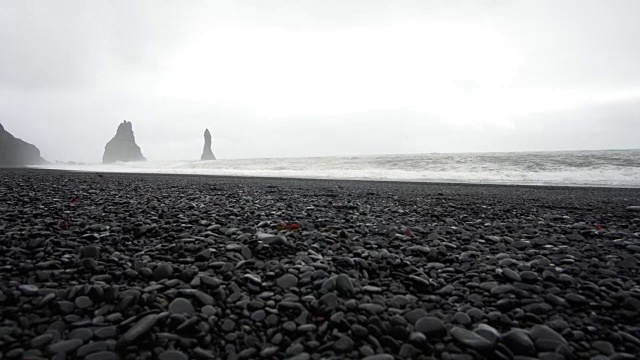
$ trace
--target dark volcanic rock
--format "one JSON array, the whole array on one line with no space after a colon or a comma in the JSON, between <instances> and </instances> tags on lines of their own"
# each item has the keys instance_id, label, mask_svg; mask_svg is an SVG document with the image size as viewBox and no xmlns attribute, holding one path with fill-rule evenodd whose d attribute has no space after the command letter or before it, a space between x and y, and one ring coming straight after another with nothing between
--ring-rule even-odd
<instances>
[{"instance_id":1,"label":"dark volcanic rock","mask_svg":"<svg viewBox=\"0 0 640 360\"><path fill-rule=\"evenodd\" d=\"M205 142L202 155L201 156L201 160L216 160L215 156L212 150L212 139L211 134L208 129L206 129L204 134Z\"/></svg>"},{"instance_id":2,"label":"dark volcanic rock","mask_svg":"<svg viewBox=\"0 0 640 360\"><path fill-rule=\"evenodd\" d=\"M561 188L392 183L121 174L70 173L24 169L0 169L0 310L0 349L3 359L69 358L98 360L123 359L307 359L336 358L465 360L478 359L640 359L640 302L636 247L640 247L640 218L625 208L638 202L640 189ZM526 245L520 251L513 244L520 240ZM584 240L568 239L577 232Z\"/></svg>"},{"instance_id":3,"label":"dark volcanic rock","mask_svg":"<svg viewBox=\"0 0 640 360\"><path fill-rule=\"evenodd\" d=\"M15 137L10 133L0 124L0 166L14 166L35 165L47 163L40 155L39 149L35 146Z\"/></svg>"},{"instance_id":4,"label":"dark volcanic rock","mask_svg":"<svg viewBox=\"0 0 640 360\"><path fill-rule=\"evenodd\" d=\"M106 144L103 159L103 163L113 163L119 161L123 162L146 161L146 159L142 154L140 147L136 143L134 133L132 129L132 123L125 120L124 122L119 125L116 135Z\"/></svg>"}]
</instances>

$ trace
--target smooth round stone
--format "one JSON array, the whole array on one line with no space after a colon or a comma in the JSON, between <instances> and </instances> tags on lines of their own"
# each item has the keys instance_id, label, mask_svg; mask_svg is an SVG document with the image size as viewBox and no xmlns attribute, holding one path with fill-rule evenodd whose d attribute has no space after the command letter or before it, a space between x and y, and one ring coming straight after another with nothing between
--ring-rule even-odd
<instances>
[{"instance_id":1,"label":"smooth round stone","mask_svg":"<svg viewBox=\"0 0 640 360\"><path fill-rule=\"evenodd\" d=\"M169 278L173 273L173 268L170 264L166 263L161 263L154 269L153 274L154 278L156 281Z\"/></svg>"},{"instance_id":2,"label":"smooth round stone","mask_svg":"<svg viewBox=\"0 0 640 360\"><path fill-rule=\"evenodd\" d=\"M368 285L362 287L362 290L366 292L371 293L377 294L382 293L382 289L379 287Z\"/></svg>"},{"instance_id":3,"label":"smooth round stone","mask_svg":"<svg viewBox=\"0 0 640 360\"><path fill-rule=\"evenodd\" d=\"M208 350L206 350L200 347L196 347L193 351L197 358L202 359L215 359L216 357L212 351Z\"/></svg>"},{"instance_id":4,"label":"smooth round stone","mask_svg":"<svg viewBox=\"0 0 640 360\"><path fill-rule=\"evenodd\" d=\"M415 330L428 336L442 336L446 335L446 329L442 320L438 318L431 316L427 316L418 320L415 324L414 328Z\"/></svg>"},{"instance_id":5,"label":"smooth round stone","mask_svg":"<svg viewBox=\"0 0 640 360\"><path fill-rule=\"evenodd\" d=\"M117 335L117 330L115 326L106 326L108 327L103 327L96 330L95 330L94 334L98 339L102 339L115 338Z\"/></svg>"},{"instance_id":6,"label":"smooth round stone","mask_svg":"<svg viewBox=\"0 0 640 360\"><path fill-rule=\"evenodd\" d=\"M144 268L139 269L139 273L145 277L147 277L148 278L153 276L153 272L150 268L146 267L142 267Z\"/></svg>"},{"instance_id":7,"label":"smooth round stone","mask_svg":"<svg viewBox=\"0 0 640 360\"><path fill-rule=\"evenodd\" d=\"M277 286L285 290L290 288L292 287L296 287L298 283L298 280L296 276L292 274L285 274L277 279L275 283Z\"/></svg>"},{"instance_id":8,"label":"smooth round stone","mask_svg":"<svg viewBox=\"0 0 640 360\"><path fill-rule=\"evenodd\" d=\"M472 321L469 315L465 313L461 312L457 312L454 316L454 321L455 321L459 324L466 326L470 325Z\"/></svg>"},{"instance_id":9,"label":"smooth round stone","mask_svg":"<svg viewBox=\"0 0 640 360\"><path fill-rule=\"evenodd\" d=\"M340 311L335 313L330 317L330 322L337 324L341 322L344 318L345 316L344 312Z\"/></svg>"},{"instance_id":10,"label":"smooth round stone","mask_svg":"<svg viewBox=\"0 0 640 360\"><path fill-rule=\"evenodd\" d=\"M610 342L606 341L595 341L591 343L591 347L601 353L608 356L612 355L615 351L614 347Z\"/></svg>"},{"instance_id":11,"label":"smooth round stone","mask_svg":"<svg viewBox=\"0 0 640 360\"><path fill-rule=\"evenodd\" d=\"M494 328L489 325L482 323L477 325L473 332L485 338L494 344L496 343L500 336L499 332Z\"/></svg>"},{"instance_id":12,"label":"smooth round stone","mask_svg":"<svg viewBox=\"0 0 640 360\"><path fill-rule=\"evenodd\" d=\"M413 310L409 311L403 315L404 317L409 323L414 324L420 319L428 316L428 314L424 309L418 308Z\"/></svg>"},{"instance_id":13,"label":"smooth round stone","mask_svg":"<svg viewBox=\"0 0 640 360\"><path fill-rule=\"evenodd\" d=\"M98 352L106 351L110 348L106 341L94 341L82 346L76 351L76 355L80 357L84 357L85 355Z\"/></svg>"},{"instance_id":14,"label":"smooth round stone","mask_svg":"<svg viewBox=\"0 0 640 360\"><path fill-rule=\"evenodd\" d=\"M89 340L93 337L93 332L90 330L86 328L79 328L70 332L67 336L67 338L72 339L79 339L83 341L83 342L87 342Z\"/></svg>"},{"instance_id":15,"label":"smooth round stone","mask_svg":"<svg viewBox=\"0 0 640 360\"><path fill-rule=\"evenodd\" d=\"M394 360L394 356L393 356L389 354L374 354L376 355L371 355L364 358L363 360Z\"/></svg>"},{"instance_id":16,"label":"smooth round stone","mask_svg":"<svg viewBox=\"0 0 640 360\"><path fill-rule=\"evenodd\" d=\"M452 294L455 290L455 288L453 285L449 284L440 289L436 291L436 294L443 295L448 295Z\"/></svg>"},{"instance_id":17,"label":"smooth round stone","mask_svg":"<svg viewBox=\"0 0 640 360\"><path fill-rule=\"evenodd\" d=\"M297 329L297 325L292 321L287 321L283 323L283 329L289 332L292 332L296 330Z\"/></svg>"},{"instance_id":18,"label":"smooth round stone","mask_svg":"<svg viewBox=\"0 0 640 360\"><path fill-rule=\"evenodd\" d=\"M195 293L195 296L202 304L211 306L214 305L215 301L213 297L210 295L201 291L199 291Z\"/></svg>"},{"instance_id":19,"label":"smooth round stone","mask_svg":"<svg viewBox=\"0 0 640 360\"><path fill-rule=\"evenodd\" d=\"M272 347L267 347L263 349L260 353L260 356L263 358L271 358L279 351L279 347L275 346L270 346Z\"/></svg>"},{"instance_id":20,"label":"smooth round stone","mask_svg":"<svg viewBox=\"0 0 640 360\"><path fill-rule=\"evenodd\" d=\"M367 312L375 314L381 313L384 311L384 307L380 305L371 303L368 303L364 304L360 304L358 308Z\"/></svg>"},{"instance_id":21,"label":"smooth round stone","mask_svg":"<svg viewBox=\"0 0 640 360\"><path fill-rule=\"evenodd\" d=\"M250 318L255 322L259 322L263 321L266 317L267 316L265 311L263 310L257 310L250 315Z\"/></svg>"},{"instance_id":22,"label":"smooth round stone","mask_svg":"<svg viewBox=\"0 0 640 360\"><path fill-rule=\"evenodd\" d=\"M398 355L399 355L400 358L405 359L414 359L418 357L418 356L422 354L422 351L417 349L413 345L404 343L406 344L402 345Z\"/></svg>"},{"instance_id":23,"label":"smooth round stone","mask_svg":"<svg viewBox=\"0 0 640 360\"><path fill-rule=\"evenodd\" d=\"M492 295L501 295L507 293L514 292L515 290L514 286L512 285L507 284L505 285L499 285L491 289L491 291L490 291Z\"/></svg>"},{"instance_id":24,"label":"smooth round stone","mask_svg":"<svg viewBox=\"0 0 640 360\"><path fill-rule=\"evenodd\" d=\"M23 284L25 285L21 285L18 287L21 292L25 295L31 296L36 295L37 295L39 289L38 288L36 285L28 284Z\"/></svg>"},{"instance_id":25,"label":"smooth round stone","mask_svg":"<svg viewBox=\"0 0 640 360\"><path fill-rule=\"evenodd\" d=\"M339 274L335 280L335 286L337 291L341 296L348 297L352 297L356 294L352 283L349 277L344 274Z\"/></svg>"},{"instance_id":26,"label":"smooth round stone","mask_svg":"<svg viewBox=\"0 0 640 360\"><path fill-rule=\"evenodd\" d=\"M191 314L195 313L195 309L189 300L184 298L175 298L170 304L168 309L170 313L175 314Z\"/></svg>"},{"instance_id":27,"label":"smooth round stone","mask_svg":"<svg viewBox=\"0 0 640 360\"><path fill-rule=\"evenodd\" d=\"M364 337L368 335L369 335L369 330L365 327L361 325L357 324L354 324L351 328L352 333L357 337Z\"/></svg>"},{"instance_id":28,"label":"smooth round stone","mask_svg":"<svg viewBox=\"0 0 640 360\"><path fill-rule=\"evenodd\" d=\"M209 305L206 305L202 307L201 311L204 315L208 317L212 316L216 314L216 310L213 306Z\"/></svg>"},{"instance_id":29,"label":"smooth round stone","mask_svg":"<svg viewBox=\"0 0 640 360\"><path fill-rule=\"evenodd\" d=\"M553 308L550 304L542 302L538 303L534 303L523 306L522 305L522 309L526 312L527 312L539 315L545 314L553 310Z\"/></svg>"},{"instance_id":30,"label":"smooth round stone","mask_svg":"<svg viewBox=\"0 0 640 360\"><path fill-rule=\"evenodd\" d=\"M109 351L102 351L98 352L92 353L85 357L85 360L119 360L120 358L116 353Z\"/></svg>"},{"instance_id":31,"label":"smooth round stone","mask_svg":"<svg viewBox=\"0 0 640 360\"><path fill-rule=\"evenodd\" d=\"M100 258L100 248L94 245L88 245L83 247L80 250L80 258L91 258L96 259Z\"/></svg>"},{"instance_id":32,"label":"smooth round stone","mask_svg":"<svg viewBox=\"0 0 640 360\"><path fill-rule=\"evenodd\" d=\"M565 298L569 303L577 305L585 304L589 301L583 296L578 294L572 293L568 293L565 297Z\"/></svg>"},{"instance_id":33,"label":"smooth round stone","mask_svg":"<svg viewBox=\"0 0 640 360\"><path fill-rule=\"evenodd\" d=\"M125 270L125 274L130 277L133 278L137 278L138 276L138 272L133 269L129 268Z\"/></svg>"},{"instance_id":34,"label":"smooth round stone","mask_svg":"<svg viewBox=\"0 0 640 360\"><path fill-rule=\"evenodd\" d=\"M634 212L640 212L640 206L630 206L626 208L626 210Z\"/></svg>"},{"instance_id":35,"label":"smooth round stone","mask_svg":"<svg viewBox=\"0 0 640 360\"><path fill-rule=\"evenodd\" d=\"M515 282L520 282L521 280L521 276L516 272L508 268L506 268L502 269L502 271L503 276L504 276L508 279Z\"/></svg>"},{"instance_id":36,"label":"smooth round stone","mask_svg":"<svg viewBox=\"0 0 640 360\"><path fill-rule=\"evenodd\" d=\"M255 348L249 348L242 350L238 355L240 359L246 359L253 358L257 351Z\"/></svg>"},{"instance_id":37,"label":"smooth round stone","mask_svg":"<svg viewBox=\"0 0 640 360\"><path fill-rule=\"evenodd\" d=\"M451 336L459 342L470 348L481 351L485 351L491 349L494 344L487 339L475 333L463 328L459 327L453 327L450 332Z\"/></svg>"},{"instance_id":38,"label":"smooth round stone","mask_svg":"<svg viewBox=\"0 0 640 360\"><path fill-rule=\"evenodd\" d=\"M534 341L538 350L543 351L554 351L562 345L567 345L568 343L564 337L549 327L545 325L534 325L530 332L530 336Z\"/></svg>"},{"instance_id":39,"label":"smooth round stone","mask_svg":"<svg viewBox=\"0 0 640 360\"><path fill-rule=\"evenodd\" d=\"M521 355L528 356L536 354L536 349L535 345L532 340L529 336L524 330L520 329L513 329L502 335L501 340L515 355Z\"/></svg>"},{"instance_id":40,"label":"smooth round stone","mask_svg":"<svg viewBox=\"0 0 640 360\"><path fill-rule=\"evenodd\" d=\"M126 332L122 335L118 341L118 343L122 345L126 345L130 344L140 337L145 334L154 326L157 321L159 317L157 314L150 314L141 319Z\"/></svg>"},{"instance_id":41,"label":"smooth round stone","mask_svg":"<svg viewBox=\"0 0 640 360\"><path fill-rule=\"evenodd\" d=\"M30 343L31 347L35 348L39 348L50 343L53 339L53 335L50 333L45 333L32 339Z\"/></svg>"},{"instance_id":42,"label":"smooth round stone","mask_svg":"<svg viewBox=\"0 0 640 360\"><path fill-rule=\"evenodd\" d=\"M305 347L303 344L299 343L294 343L288 347L286 351L286 355L291 356L299 354L303 352L304 352Z\"/></svg>"},{"instance_id":43,"label":"smooth round stone","mask_svg":"<svg viewBox=\"0 0 640 360\"><path fill-rule=\"evenodd\" d=\"M232 331L235 327L236 325L234 321L230 319L226 319L223 323L221 327L223 331L228 332Z\"/></svg>"},{"instance_id":44,"label":"smooth round stone","mask_svg":"<svg viewBox=\"0 0 640 360\"><path fill-rule=\"evenodd\" d=\"M197 254L196 253L195 259L198 261L205 261L210 259L212 254L212 253L211 249L206 249L204 250L203 250Z\"/></svg>"},{"instance_id":45,"label":"smooth round stone","mask_svg":"<svg viewBox=\"0 0 640 360\"><path fill-rule=\"evenodd\" d=\"M79 296L75 301L75 305L80 309L86 309L92 306L93 304L92 300L87 296Z\"/></svg>"},{"instance_id":46,"label":"smooth round stone","mask_svg":"<svg viewBox=\"0 0 640 360\"><path fill-rule=\"evenodd\" d=\"M347 352L352 350L354 346L354 342L350 337L344 336L343 336L333 344L333 349L338 352Z\"/></svg>"},{"instance_id":47,"label":"smooth round stone","mask_svg":"<svg viewBox=\"0 0 640 360\"><path fill-rule=\"evenodd\" d=\"M25 354L25 352L23 348L15 348L3 354L3 357L8 359L17 358L23 357Z\"/></svg>"},{"instance_id":48,"label":"smooth round stone","mask_svg":"<svg viewBox=\"0 0 640 360\"><path fill-rule=\"evenodd\" d=\"M213 288L216 288L222 285L223 281L218 278L205 275L200 276L201 283L203 284Z\"/></svg>"},{"instance_id":49,"label":"smooth round stone","mask_svg":"<svg viewBox=\"0 0 640 360\"><path fill-rule=\"evenodd\" d=\"M185 354L179 351L173 350L167 350L163 352L158 356L158 360L188 360L188 356Z\"/></svg>"},{"instance_id":50,"label":"smooth round stone","mask_svg":"<svg viewBox=\"0 0 640 360\"><path fill-rule=\"evenodd\" d=\"M69 353L82 346L84 340L78 339L69 339L52 344L48 347L48 351L55 354L60 353Z\"/></svg>"},{"instance_id":51,"label":"smooth round stone","mask_svg":"<svg viewBox=\"0 0 640 360\"><path fill-rule=\"evenodd\" d=\"M312 332L317 330L317 325L313 324L303 324L305 325L300 325L297 329L298 332L305 333Z\"/></svg>"},{"instance_id":52,"label":"smooth round stone","mask_svg":"<svg viewBox=\"0 0 640 360\"><path fill-rule=\"evenodd\" d=\"M523 271L519 274L523 282L529 283L533 283L537 281L538 280L538 276L535 272L531 271Z\"/></svg>"},{"instance_id":53,"label":"smooth round stone","mask_svg":"<svg viewBox=\"0 0 640 360\"><path fill-rule=\"evenodd\" d=\"M287 245L287 238L284 236L280 235L278 236L268 236L261 239L263 241L270 246L280 246Z\"/></svg>"},{"instance_id":54,"label":"smooth round stone","mask_svg":"<svg viewBox=\"0 0 640 360\"><path fill-rule=\"evenodd\" d=\"M311 355L308 353L305 352L298 354L287 359L288 360L307 360L311 359Z\"/></svg>"}]
</instances>

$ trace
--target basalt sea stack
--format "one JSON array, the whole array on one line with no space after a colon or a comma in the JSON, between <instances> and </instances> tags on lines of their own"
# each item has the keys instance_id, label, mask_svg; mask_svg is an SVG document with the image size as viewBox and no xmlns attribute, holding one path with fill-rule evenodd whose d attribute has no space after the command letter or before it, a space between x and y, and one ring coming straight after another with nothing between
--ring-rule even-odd
<instances>
[{"instance_id":1,"label":"basalt sea stack","mask_svg":"<svg viewBox=\"0 0 640 360\"><path fill-rule=\"evenodd\" d=\"M15 166L34 165L46 163L46 162L40 155L39 149L35 146L15 137L10 133L0 124L0 166Z\"/></svg>"},{"instance_id":2,"label":"basalt sea stack","mask_svg":"<svg viewBox=\"0 0 640 360\"><path fill-rule=\"evenodd\" d=\"M119 125L116 135L106 144L103 159L103 163L113 163L117 161L125 162L146 161L146 159L143 155L140 148L136 143L134 133L132 129L132 123L125 120L124 122Z\"/></svg>"},{"instance_id":3,"label":"basalt sea stack","mask_svg":"<svg viewBox=\"0 0 640 360\"><path fill-rule=\"evenodd\" d=\"M201 160L214 160L216 159L214 154L213 154L211 146L212 146L212 139L211 134L208 129L206 129L204 134L205 142L202 155L201 156Z\"/></svg>"}]
</instances>

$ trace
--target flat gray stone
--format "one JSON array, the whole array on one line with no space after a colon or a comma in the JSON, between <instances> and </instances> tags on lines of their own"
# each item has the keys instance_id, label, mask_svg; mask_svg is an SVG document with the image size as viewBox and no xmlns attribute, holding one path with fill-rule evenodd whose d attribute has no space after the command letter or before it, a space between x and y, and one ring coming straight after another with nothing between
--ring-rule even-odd
<instances>
[{"instance_id":1,"label":"flat gray stone","mask_svg":"<svg viewBox=\"0 0 640 360\"><path fill-rule=\"evenodd\" d=\"M120 346L124 346L128 345L132 343L143 335L147 332L154 326L158 319L158 314L149 314L144 317L131 327L127 332L122 335L118 341Z\"/></svg>"},{"instance_id":2,"label":"flat gray stone","mask_svg":"<svg viewBox=\"0 0 640 360\"><path fill-rule=\"evenodd\" d=\"M463 328L459 327L453 327L450 332L450 333L454 339L468 347L472 348L476 350L483 351L491 349L493 345L490 341L483 337L475 333Z\"/></svg>"}]
</instances>

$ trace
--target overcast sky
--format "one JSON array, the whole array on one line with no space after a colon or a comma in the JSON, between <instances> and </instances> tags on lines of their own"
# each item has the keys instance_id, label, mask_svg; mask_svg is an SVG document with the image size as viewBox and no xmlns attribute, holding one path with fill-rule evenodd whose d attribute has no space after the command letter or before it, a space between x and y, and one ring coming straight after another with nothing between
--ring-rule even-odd
<instances>
[{"instance_id":1,"label":"overcast sky","mask_svg":"<svg viewBox=\"0 0 640 360\"><path fill-rule=\"evenodd\" d=\"M281 157L399 153L640 148L640 0L529 0L448 1L354 0L110 1L20 1L3 1L0 5L0 122L14 135L38 146L46 160L100 162L105 145L123 120L130 120L144 155L150 159L199 159L205 126L213 133L214 153L220 158Z\"/></svg>"}]
</instances>

